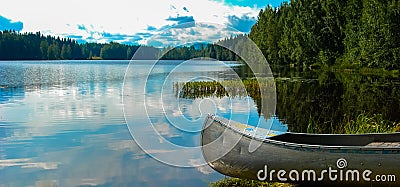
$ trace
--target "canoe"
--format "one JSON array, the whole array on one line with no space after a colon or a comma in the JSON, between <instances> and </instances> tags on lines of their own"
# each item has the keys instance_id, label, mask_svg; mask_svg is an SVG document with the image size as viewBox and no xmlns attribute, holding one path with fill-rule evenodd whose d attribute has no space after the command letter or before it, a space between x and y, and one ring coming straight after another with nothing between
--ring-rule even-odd
<instances>
[{"instance_id":1,"label":"canoe","mask_svg":"<svg viewBox=\"0 0 400 187\"><path fill-rule=\"evenodd\" d=\"M364 134L314 134L283 132L281 133L271 132L267 129L254 128L250 131L247 125L212 115L208 115L204 123L201 136L202 153L207 163L215 170L227 176L265 181L300 183L316 183L360 185L385 185L398 186L400 179L400 133ZM264 132L264 136L256 132Z\"/></svg>"}]
</instances>

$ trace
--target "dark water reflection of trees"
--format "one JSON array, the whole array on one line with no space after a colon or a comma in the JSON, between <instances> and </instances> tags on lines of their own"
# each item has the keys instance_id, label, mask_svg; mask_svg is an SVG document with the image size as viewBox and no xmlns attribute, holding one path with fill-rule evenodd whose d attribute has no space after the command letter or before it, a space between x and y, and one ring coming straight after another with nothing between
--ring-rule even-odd
<instances>
[{"instance_id":1,"label":"dark water reflection of trees","mask_svg":"<svg viewBox=\"0 0 400 187\"><path fill-rule=\"evenodd\" d=\"M279 117L286 120L292 131L305 132L309 124L318 124L317 133L329 133L332 129L340 129L340 125L352 120L356 120L359 115L373 116L377 114L382 115L382 119L389 123L400 122L400 86L399 79L388 77L345 73L319 72L315 80L280 81L276 81L278 99L276 112Z\"/></svg>"},{"instance_id":2,"label":"dark water reflection of trees","mask_svg":"<svg viewBox=\"0 0 400 187\"><path fill-rule=\"evenodd\" d=\"M296 132L333 133L345 133L343 126L347 123L356 121L362 116L374 118L373 120L380 120L386 125L399 124L400 120L400 79L397 77L373 75L363 75L358 73L319 71L307 72L291 71L281 70L274 74L277 93L276 115L285 123L289 124L289 130ZM224 92L215 92L209 89L200 88L202 89L193 89L187 94L181 93L180 97L194 98L201 97L205 97L216 94L221 97L228 95ZM258 107L261 103L260 91L258 91L257 82L246 80L244 83L248 94L252 97ZM244 73L248 74L248 70L238 70L239 74ZM238 90L235 95L240 95L247 92ZM192 83L191 88L202 86L193 84ZM380 116L375 119L373 116Z\"/></svg>"}]
</instances>

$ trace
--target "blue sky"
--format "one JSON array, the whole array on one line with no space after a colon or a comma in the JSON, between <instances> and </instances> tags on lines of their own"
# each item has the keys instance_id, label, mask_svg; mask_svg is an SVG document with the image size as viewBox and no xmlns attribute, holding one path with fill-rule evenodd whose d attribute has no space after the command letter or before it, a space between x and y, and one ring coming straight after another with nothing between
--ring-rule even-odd
<instances>
[{"instance_id":1,"label":"blue sky","mask_svg":"<svg viewBox=\"0 0 400 187\"><path fill-rule=\"evenodd\" d=\"M165 0L148 0L142 1L120 0L107 1L85 0L20 0L18 1L5 1L0 8L0 30L9 29L25 32L35 32L39 31L45 34L64 37L69 37L81 42L90 42L107 43L112 41L129 44L144 44L157 43L157 45L177 45L176 38L179 34L187 37L191 34L196 35L202 40L210 42L229 36L232 32L225 31L222 27L232 27L241 32L247 33L256 20L259 10L268 5L279 6L283 0ZM202 25L212 25L218 27L219 29L208 27L210 30L206 31L203 29L198 30L194 29L189 29L187 24L184 28L189 32L185 34L177 31L165 31L167 30L189 22ZM154 38L158 38L160 40L154 43Z\"/></svg>"},{"instance_id":2,"label":"blue sky","mask_svg":"<svg viewBox=\"0 0 400 187\"><path fill-rule=\"evenodd\" d=\"M267 6L267 5L271 5L271 6L275 7L279 6L282 2L282 0L215 0L221 2L222 2L225 4L235 6L243 6L254 7L263 8Z\"/></svg>"}]
</instances>

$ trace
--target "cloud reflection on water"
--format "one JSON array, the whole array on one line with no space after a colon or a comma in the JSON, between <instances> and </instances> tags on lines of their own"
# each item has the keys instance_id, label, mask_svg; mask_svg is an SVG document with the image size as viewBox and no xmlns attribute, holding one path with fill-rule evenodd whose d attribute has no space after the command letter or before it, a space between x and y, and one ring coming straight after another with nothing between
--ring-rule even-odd
<instances>
[{"instance_id":1,"label":"cloud reflection on water","mask_svg":"<svg viewBox=\"0 0 400 187\"><path fill-rule=\"evenodd\" d=\"M166 186L175 186L183 184L191 186L205 186L209 182L223 177L207 166L194 167L204 163L200 149L177 149L166 145L171 142L177 145L194 148L200 146L200 132L204 115L214 104L212 111L226 117L233 115L243 120L250 113L251 118L258 119L257 109L251 98L210 97L205 100L199 99L178 99L173 89L173 82L187 81L188 74L206 77L215 77L220 80L229 79L232 73L226 71L228 67L209 62L194 63L177 68L173 77L167 77L168 73L176 67L176 62L156 67L151 76L152 80L145 86L143 80L147 77L144 71L150 68L143 61L138 67L139 73L128 77L123 91L123 77L127 63L88 62L82 63L59 61L49 63L33 62L0 62L0 69L12 77L0 80L1 85L8 84L8 88L0 88L0 185L21 186L47 185L68 186L96 185L101 186L158 186L162 183ZM151 141L144 142L151 149L142 150L132 138L124 121L123 105L130 104L127 120L135 119L135 126L131 129L138 135ZM156 160L151 157L162 157L170 161L179 161L190 168L171 167ZM146 87L144 90L133 91L134 87ZM148 113L144 110L143 101L145 100ZM158 97L161 91L163 92L162 100ZM149 121L153 123L152 128L148 128ZM177 125L170 122L180 122ZM164 107L160 107L161 100ZM155 135L152 130L160 134Z\"/></svg>"}]
</instances>

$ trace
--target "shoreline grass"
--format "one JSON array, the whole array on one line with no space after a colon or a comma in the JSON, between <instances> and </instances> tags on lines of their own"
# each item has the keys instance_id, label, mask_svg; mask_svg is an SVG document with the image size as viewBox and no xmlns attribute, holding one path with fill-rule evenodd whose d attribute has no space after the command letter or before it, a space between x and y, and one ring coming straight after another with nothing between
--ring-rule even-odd
<instances>
[{"instance_id":1,"label":"shoreline grass","mask_svg":"<svg viewBox=\"0 0 400 187\"><path fill-rule=\"evenodd\" d=\"M354 119L344 116L341 125L336 126L329 129L329 133L334 134L353 134L374 133L385 133L400 132L400 122L394 122L384 119L382 114L372 114L362 113L357 115ZM321 131L317 123L310 117L309 122L307 129L307 133L317 133Z\"/></svg>"}]
</instances>

